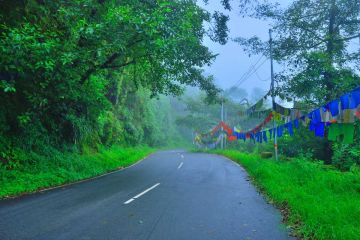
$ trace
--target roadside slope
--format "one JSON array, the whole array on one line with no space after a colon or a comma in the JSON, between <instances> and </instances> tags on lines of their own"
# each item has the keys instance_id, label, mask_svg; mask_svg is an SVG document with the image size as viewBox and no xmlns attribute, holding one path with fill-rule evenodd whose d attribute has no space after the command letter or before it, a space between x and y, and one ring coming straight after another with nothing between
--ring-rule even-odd
<instances>
[{"instance_id":1,"label":"roadside slope","mask_svg":"<svg viewBox=\"0 0 360 240\"><path fill-rule=\"evenodd\" d=\"M43 189L70 183L90 178L132 165L155 150L148 147L125 148L117 146L108 149L104 149L97 153L80 155L78 154L64 154L57 152L50 156L32 155L28 157L33 159L33 161L23 161L27 164L20 164L12 169L8 169L0 165L0 198L16 196L37 191Z\"/></svg>"}]
</instances>

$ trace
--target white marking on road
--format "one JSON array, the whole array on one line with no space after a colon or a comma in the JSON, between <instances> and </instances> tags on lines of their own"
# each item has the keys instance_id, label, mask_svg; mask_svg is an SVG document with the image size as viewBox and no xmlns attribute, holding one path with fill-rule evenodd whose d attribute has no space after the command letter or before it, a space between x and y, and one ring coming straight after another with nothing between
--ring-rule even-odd
<instances>
[{"instance_id":1,"label":"white marking on road","mask_svg":"<svg viewBox=\"0 0 360 240\"><path fill-rule=\"evenodd\" d=\"M181 162L178 167L179 170L182 166L184 164L182 163L184 162Z\"/></svg>"},{"instance_id":2,"label":"white marking on road","mask_svg":"<svg viewBox=\"0 0 360 240\"><path fill-rule=\"evenodd\" d=\"M125 202L124 203L124 204L128 204L135 200L136 199L132 198L130 199Z\"/></svg>"},{"instance_id":3,"label":"white marking on road","mask_svg":"<svg viewBox=\"0 0 360 240\"><path fill-rule=\"evenodd\" d=\"M132 198L128 200L125 202L124 203L124 204L128 204L135 200L136 199L140 197L153 189L160 185L160 183L158 183L156 184L140 193Z\"/></svg>"},{"instance_id":4,"label":"white marking on road","mask_svg":"<svg viewBox=\"0 0 360 240\"><path fill-rule=\"evenodd\" d=\"M184 158L184 156L185 155L181 154L181 158Z\"/></svg>"},{"instance_id":5,"label":"white marking on road","mask_svg":"<svg viewBox=\"0 0 360 240\"><path fill-rule=\"evenodd\" d=\"M150 191L155 188L159 185L161 184L159 183L156 184L142 192L134 197L132 198L136 199Z\"/></svg>"}]
</instances>

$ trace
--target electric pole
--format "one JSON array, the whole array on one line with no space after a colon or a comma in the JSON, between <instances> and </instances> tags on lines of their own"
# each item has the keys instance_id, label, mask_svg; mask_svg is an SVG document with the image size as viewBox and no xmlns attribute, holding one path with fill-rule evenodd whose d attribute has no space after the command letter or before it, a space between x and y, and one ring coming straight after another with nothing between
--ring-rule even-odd
<instances>
[{"instance_id":1,"label":"electric pole","mask_svg":"<svg viewBox=\"0 0 360 240\"><path fill-rule=\"evenodd\" d=\"M269 29L269 33L270 41L269 39L270 51L270 56L271 74L271 89L272 101L273 111L275 111L275 99L274 80L273 64L272 43L272 31L273 30ZM273 130L275 134L274 135L274 143L275 159L278 160L278 154L277 135L277 125L274 116L273 117Z\"/></svg>"},{"instance_id":2,"label":"electric pole","mask_svg":"<svg viewBox=\"0 0 360 240\"><path fill-rule=\"evenodd\" d=\"M227 122L227 110L228 109L224 108L224 121ZM227 143L227 135L225 135L224 142L224 149L226 149Z\"/></svg>"},{"instance_id":3,"label":"electric pole","mask_svg":"<svg viewBox=\"0 0 360 240\"><path fill-rule=\"evenodd\" d=\"M221 122L223 122L224 118L224 100L222 97L221 108ZM224 149L224 145L223 130L223 126L221 126L221 134L220 132L221 136L221 149Z\"/></svg>"}]
</instances>

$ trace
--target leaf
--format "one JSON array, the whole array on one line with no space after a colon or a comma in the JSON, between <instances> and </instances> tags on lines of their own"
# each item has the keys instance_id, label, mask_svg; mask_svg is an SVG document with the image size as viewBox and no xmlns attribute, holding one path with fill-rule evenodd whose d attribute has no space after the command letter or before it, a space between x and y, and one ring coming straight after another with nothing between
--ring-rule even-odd
<instances>
[{"instance_id":1,"label":"leaf","mask_svg":"<svg viewBox=\"0 0 360 240\"><path fill-rule=\"evenodd\" d=\"M14 87L8 86L6 88L5 86L4 92L16 92L16 89Z\"/></svg>"}]
</instances>

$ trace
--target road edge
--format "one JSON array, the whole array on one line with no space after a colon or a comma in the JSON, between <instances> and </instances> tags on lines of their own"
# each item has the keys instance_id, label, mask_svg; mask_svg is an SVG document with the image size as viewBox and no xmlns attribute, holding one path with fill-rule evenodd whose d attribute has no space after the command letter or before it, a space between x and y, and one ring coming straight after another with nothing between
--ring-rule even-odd
<instances>
[{"instance_id":1,"label":"road edge","mask_svg":"<svg viewBox=\"0 0 360 240\"><path fill-rule=\"evenodd\" d=\"M192 152L195 153L203 153L217 156L231 162L236 165L246 173L247 177L247 178L255 188L258 193L262 196L267 203L273 206L277 209L278 209L280 213L282 218L282 222L287 229L289 237L295 238L295 240L300 240L304 239L301 233L298 228L298 226L293 226L288 224L288 215L289 211L292 211L286 206L281 204L277 204L267 193L260 185L253 176L252 176L247 172L246 168L236 161L224 155L218 154L219 153L203 152Z\"/></svg>"},{"instance_id":2,"label":"road edge","mask_svg":"<svg viewBox=\"0 0 360 240\"><path fill-rule=\"evenodd\" d=\"M40 188L36 191L28 192L21 193L17 195L9 196L2 198L0 198L0 201L4 200L20 198L23 197L28 196L39 193L43 193L48 191L66 187L70 186L84 182L93 180L122 171L134 166L140 163L144 160L146 159L157 152L157 150L154 150L156 151L150 153L144 157L140 159L134 163L128 166L124 167L121 166L115 169L99 175L96 175L92 177L86 178L76 181L63 184L45 188Z\"/></svg>"}]
</instances>

